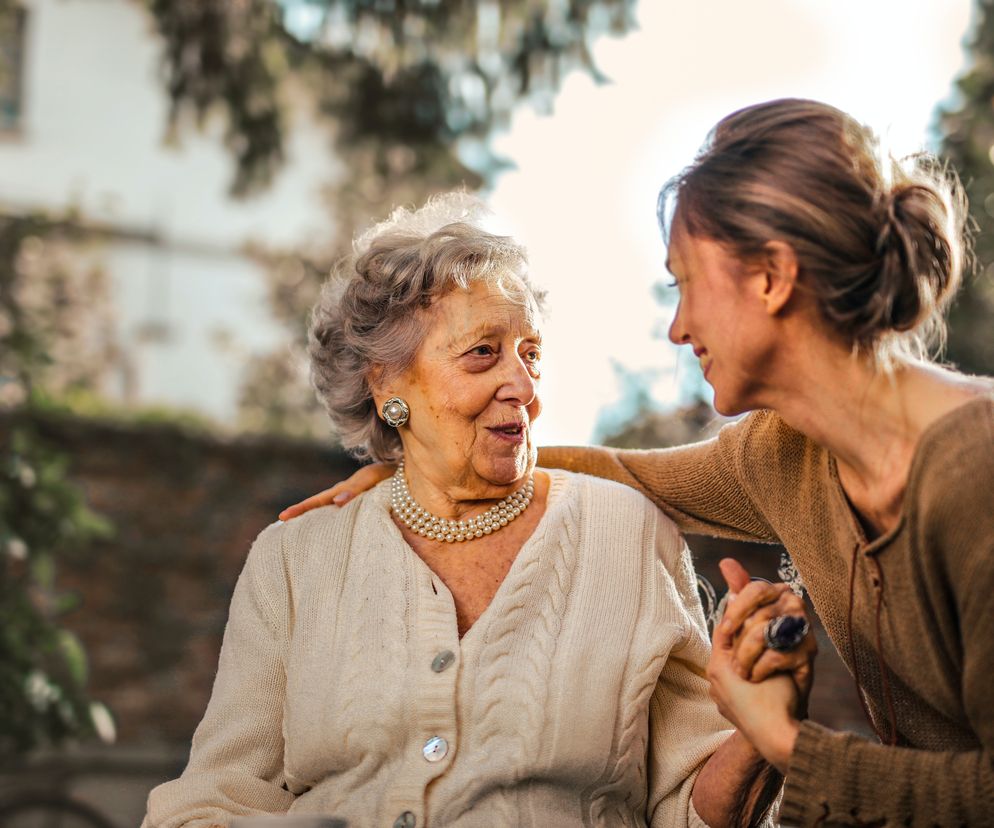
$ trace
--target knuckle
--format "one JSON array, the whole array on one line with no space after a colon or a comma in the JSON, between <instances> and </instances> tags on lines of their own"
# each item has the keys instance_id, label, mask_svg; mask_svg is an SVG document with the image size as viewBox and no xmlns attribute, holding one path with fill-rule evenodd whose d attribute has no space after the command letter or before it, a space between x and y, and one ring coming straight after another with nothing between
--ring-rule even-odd
<instances>
[{"instance_id":1,"label":"knuckle","mask_svg":"<svg viewBox=\"0 0 994 828\"><path fill-rule=\"evenodd\" d=\"M765 625L761 624L757 624L748 630L745 639L751 643L758 644L765 648Z\"/></svg>"}]
</instances>

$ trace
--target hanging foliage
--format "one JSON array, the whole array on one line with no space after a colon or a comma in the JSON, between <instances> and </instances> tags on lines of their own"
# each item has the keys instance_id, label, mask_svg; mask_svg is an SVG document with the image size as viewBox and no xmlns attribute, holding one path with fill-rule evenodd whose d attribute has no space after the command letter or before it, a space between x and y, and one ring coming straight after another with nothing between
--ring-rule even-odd
<instances>
[{"instance_id":1,"label":"hanging foliage","mask_svg":"<svg viewBox=\"0 0 994 828\"><path fill-rule=\"evenodd\" d=\"M338 153L357 146L375 146L379 163L386 165L392 150L411 156L405 174L429 173L436 165L431 156L445 154L448 164L466 174L454 151L459 140L472 137L484 142L495 127L506 123L514 107L526 99L548 108L566 73L579 68L601 78L590 53L591 40L604 33L622 34L634 27L634 0L147 0L165 44L164 79L172 103L171 122L179 126L187 113L201 122L217 110L226 117L226 141L238 164L233 191L244 195L267 185L284 160L289 101L295 89L306 89L335 126Z\"/></svg>"}]
</instances>

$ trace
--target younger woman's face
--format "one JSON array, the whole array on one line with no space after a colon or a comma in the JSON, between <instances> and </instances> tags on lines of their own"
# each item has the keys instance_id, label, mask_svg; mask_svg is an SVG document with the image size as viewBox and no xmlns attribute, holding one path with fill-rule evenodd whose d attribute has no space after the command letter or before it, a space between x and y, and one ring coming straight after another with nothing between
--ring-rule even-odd
<instances>
[{"instance_id":1,"label":"younger woman's face","mask_svg":"<svg viewBox=\"0 0 994 828\"><path fill-rule=\"evenodd\" d=\"M775 332L761 299L764 274L761 268L751 266L731 254L724 245L711 239L691 236L678 220L673 227L669 246L667 266L674 278L680 297L675 316L669 330L669 340L678 345L690 345L698 358L706 380L714 390L716 410L725 415L734 415L760 406L764 365L775 354Z\"/></svg>"}]
</instances>

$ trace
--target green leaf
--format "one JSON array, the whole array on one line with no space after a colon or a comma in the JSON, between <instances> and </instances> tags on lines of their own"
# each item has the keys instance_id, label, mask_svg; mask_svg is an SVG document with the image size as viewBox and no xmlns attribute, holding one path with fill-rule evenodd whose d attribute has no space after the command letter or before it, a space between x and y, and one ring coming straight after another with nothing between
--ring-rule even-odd
<instances>
[{"instance_id":1,"label":"green leaf","mask_svg":"<svg viewBox=\"0 0 994 828\"><path fill-rule=\"evenodd\" d=\"M85 685L87 677L87 659L82 645L77 636L67 630L60 630L58 640L59 648L72 680L76 686L81 688Z\"/></svg>"}]
</instances>

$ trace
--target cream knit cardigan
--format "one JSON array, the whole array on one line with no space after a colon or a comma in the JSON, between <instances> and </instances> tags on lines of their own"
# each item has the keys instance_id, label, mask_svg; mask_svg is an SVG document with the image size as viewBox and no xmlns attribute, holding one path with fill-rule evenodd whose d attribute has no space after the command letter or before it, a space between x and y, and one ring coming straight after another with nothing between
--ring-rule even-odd
<instances>
[{"instance_id":1,"label":"cream knit cardigan","mask_svg":"<svg viewBox=\"0 0 994 828\"><path fill-rule=\"evenodd\" d=\"M619 484L552 470L547 510L530 539L524 544L491 604L460 641L451 593L403 540L389 515L388 481L341 508L324 508L264 530L253 545L234 592L212 697L194 740L189 764L182 776L151 791L144 828L228 825L235 816L290 812L334 815L360 826L651 826L702 825L691 804L691 789L700 766L729 734L711 702L703 673L709 649L689 552L673 525L645 497ZM446 740L446 755L430 763L422 750L432 736ZM437 655L453 653L452 665L438 671Z\"/></svg>"}]
</instances>

